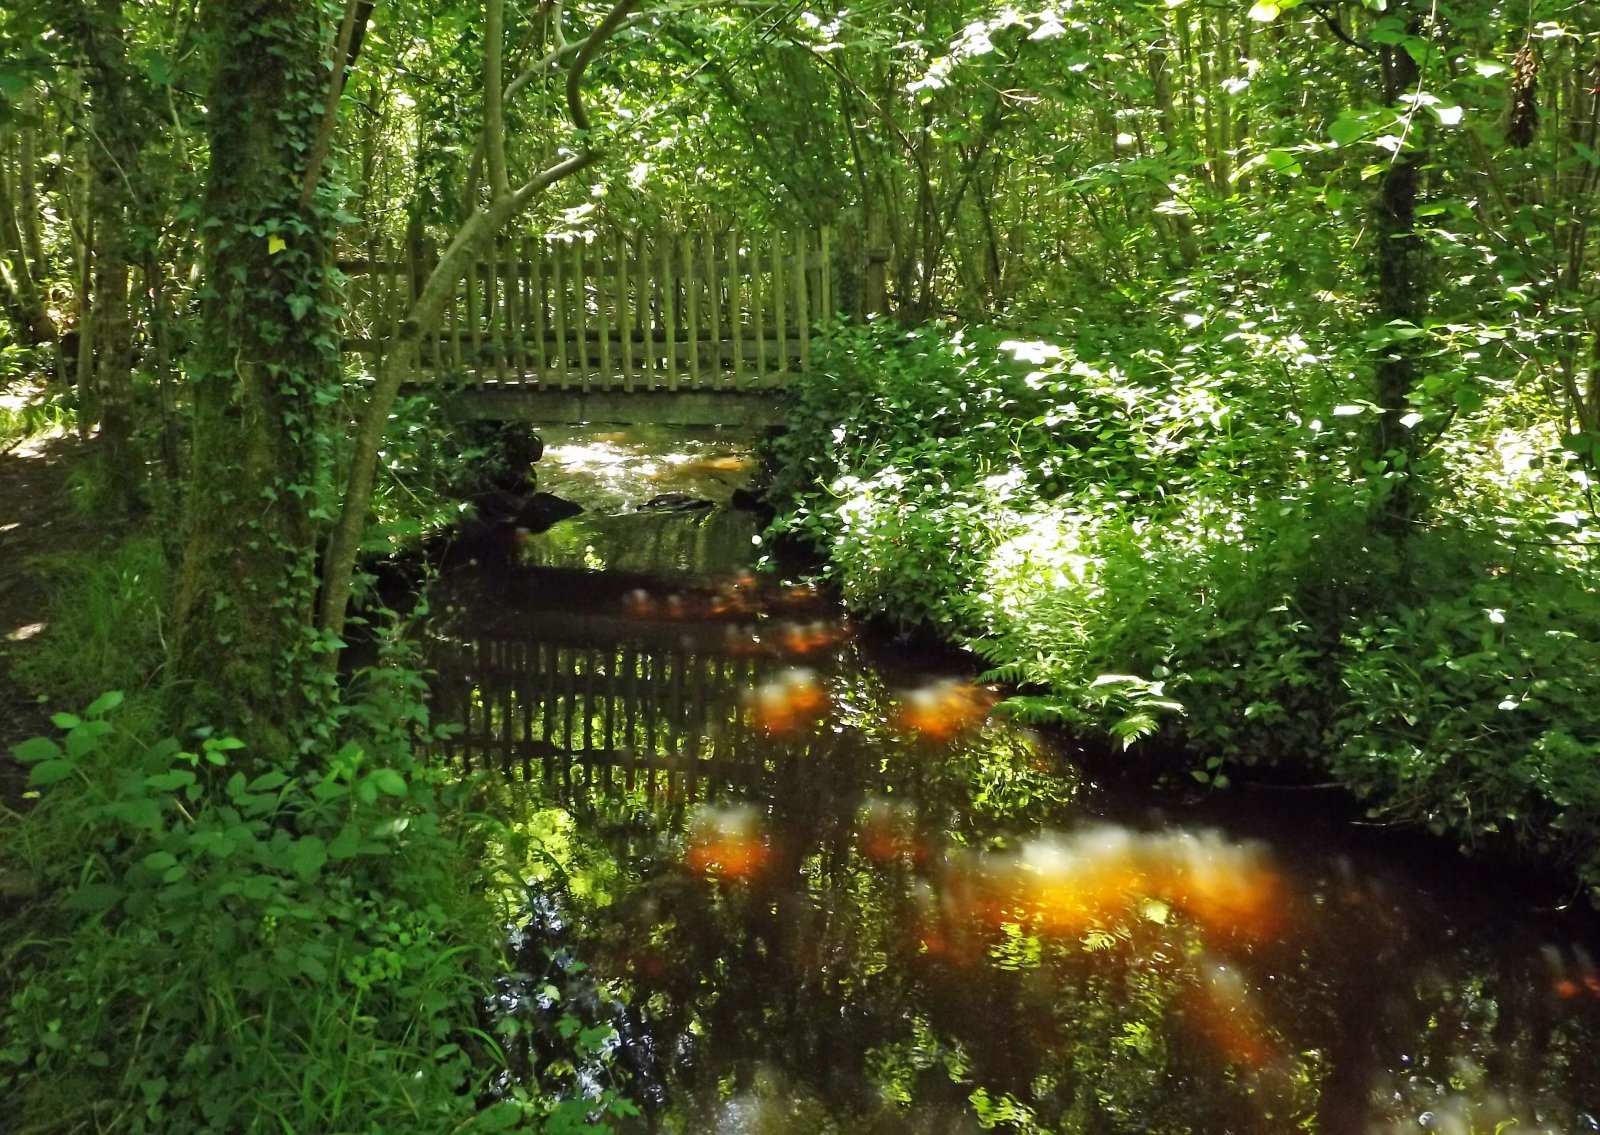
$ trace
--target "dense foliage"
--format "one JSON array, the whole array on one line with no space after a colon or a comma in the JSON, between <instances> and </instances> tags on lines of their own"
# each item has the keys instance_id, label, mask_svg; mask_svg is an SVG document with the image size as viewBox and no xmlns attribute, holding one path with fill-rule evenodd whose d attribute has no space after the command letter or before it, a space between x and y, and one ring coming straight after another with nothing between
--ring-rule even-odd
<instances>
[{"instance_id":1,"label":"dense foliage","mask_svg":"<svg viewBox=\"0 0 1600 1135\"><path fill-rule=\"evenodd\" d=\"M1375 814L1452 831L1471 844L1499 832L1575 859L1592 884L1600 789L1592 758L1600 727L1588 686L1600 604L1591 575L1585 463L1536 420L1513 425L1499 402L1454 423L1426 457L1435 507L1403 540L1381 530L1387 472L1366 458L1365 406L1337 404L1310 385L1286 411L1279 358L1231 335L1200 346L1180 340L1108 356L1097 348L929 326L909 333L879 325L836 330L814 381L797 391L789 432L776 441L778 532L796 533L823 550L849 604L960 637L996 665L995 674L1025 687L1009 704L1021 716L1107 730L1127 743L1159 731L1197 754L1195 776L1224 786L1233 765L1282 765L1305 775L1330 773L1371 800ZM1302 359L1337 357L1337 344L1300 345Z\"/></svg>"},{"instance_id":2,"label":"dense foliage","mask_svg":"<svg viewBox=\"0 0 1600 1135\"><path fill-rule=\"evenodd\" d=\"M1222 788L1243 768L1336 777L1385 817L1562 856L1600 887L1594 471L1600 425L1600 17L1590 0L1049 1L1029 10L978 0L842 8L639 0L576 3L26 0L0 9L0 383L38 396L0 409L0 456L34 428L68 420L97 441L79 496L152 529L102 561L58 563L59 609L17 675L60 706L66 738L26 745L34 797L5 819L8 864L37 884L9 919L2 1115L24 1114L24 1130L449 1129L602 1118L528 1083L482 1112L476 1090L500 1057L470 1010L499 967L480 932L494 917L493 835L415 755L431 736L416 659L397 654L360 679L339 668L362 553L400 548L460 514L461 466L487 447L425 401L398 397L425 342L456 337L455 287L499 241L581 243L618 228L670 243L709 225L732 246L831 225L837 308L774 452L779 528L821 547L848 602L968 642L1019 687L1018 715L1186 745L1194 777Z\"/></svg>"}]
</instances>

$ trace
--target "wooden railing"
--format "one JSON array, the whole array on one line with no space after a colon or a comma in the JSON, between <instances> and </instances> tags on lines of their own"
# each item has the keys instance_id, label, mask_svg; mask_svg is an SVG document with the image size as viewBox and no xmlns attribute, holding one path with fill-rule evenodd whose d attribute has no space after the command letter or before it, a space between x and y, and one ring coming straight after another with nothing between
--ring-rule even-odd
<instances>
[{"instance_id":1,"label":"wooden railing","mask_svg":"<svg viewBox=\"0 0 1600 1135\"><path fill-rule=\"evenodd\" d=\"M812 329L835 309L832 233L825 228L815 232L754 237L712 232L663 240L639 234L603 235L586 240L553 241L532 237L505 238L462 274L436 331L423 336L417 380L567 390L760 390L783 385L791 374L809 368ZM340 263L349 280L349 316L343 331L345 349L379 353L436 262L431 250L376 246L364 258Z\"/></svg>"},{"instance_id":2,"label":"wooden railing","mask_svg":"<svg viewBox=\"0 0 1600 1135\"><path fill-rule=\"evenodd\" d=\"M436 646L431 660L441 676L433 685L433 718L462 725L462 731L440 744L441 754L472 771L489 771L509 779L647 789L683 799L703 798L718 788L750 783L773 756L773 747L753 736L742 696L760 680L764 667L757 661L728 659L690 645L624 636L596 642L592 634L567 640L547 635L535 640L479 636Z\"/></svg>"}]
</instances>

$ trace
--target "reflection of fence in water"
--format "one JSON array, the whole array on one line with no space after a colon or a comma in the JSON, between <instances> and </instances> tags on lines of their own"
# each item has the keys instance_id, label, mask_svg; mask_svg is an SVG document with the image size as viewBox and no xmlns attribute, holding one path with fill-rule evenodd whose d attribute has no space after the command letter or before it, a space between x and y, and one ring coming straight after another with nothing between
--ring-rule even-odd
<instances>
[{"instance_id":1,"label":"reflection of fence in water","mask_svg":"<svg viewBox=\"0 0 1600 1135\"><path fill-rule=\"evenodd\" d=\"M443 744L443 753L471 770L496 771L511 779L559 781L568 789L579 784L645 788L688 799L705 796L717 785L746 785L761 773L764 746L752 744L748 718L740 699L766 667L752 659L731 659L699 646L691 637L669 642L634 636L602 642L476 637L437 646L434 720L460 723L464 730Z\"/></svg>"}]
</instances>

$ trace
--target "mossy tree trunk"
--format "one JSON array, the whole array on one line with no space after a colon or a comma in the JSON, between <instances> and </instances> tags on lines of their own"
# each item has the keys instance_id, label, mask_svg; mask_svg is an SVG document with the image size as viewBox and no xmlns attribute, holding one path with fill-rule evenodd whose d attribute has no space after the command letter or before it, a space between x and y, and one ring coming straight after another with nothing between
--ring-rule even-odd
<instances>
[{"instance_id":1,"label":"mossy tree trunk","mask_svg":"<svg viewBox=\"0 0 1600 1135\"><path fill-rule=\"evenodd\" d=\"M302 198L328 84L319 6L306 0L210 0L204 13L217 59L208 110L211 157L205 204L201 325L190 378L194 428L169 670L185 716L239 732L265 757L289 750L292 729L316 691L307 658L313 645L315 519L324 505L328 447L320 408L332 401L339 381L334 307L328 302L333 230L330 212Z\"/></svg>"},{"instance_id":2,"label":"mossy tree trunk","mask_svg":"<svg viewBox=\"0 0 1600 1135\"><path fill-rule=\"evenodd\" d=\"M140 211L136 205L137 186L143 183L139 168L147 118L128 64L123 0L82 0L70 8L68 24L75 36L91 98L89 225L94 236L92 283L86 323L94 328L91 379L83 412L85 424L98 420L106 472L117 493L129 507L142 503L143 464L136 449L132 400L134 336L130 289L132 265L136 262Z\"/></svg>"}]
</instances>

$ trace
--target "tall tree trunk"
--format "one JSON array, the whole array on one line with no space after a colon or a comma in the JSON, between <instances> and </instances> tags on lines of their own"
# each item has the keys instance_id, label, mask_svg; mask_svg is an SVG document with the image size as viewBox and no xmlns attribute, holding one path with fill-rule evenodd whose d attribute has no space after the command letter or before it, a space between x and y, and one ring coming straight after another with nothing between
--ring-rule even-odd
<instances>
[{"instance_id":1,"label":"tall tree trunk","mask_svg":"<svg viewBox=\"0 0 1600 1135\"><path fill-rule=\"evenodd\" d=\"M1378 314L1382 322L1421 326L1427 310L1425 247L1415 224L1424 152L1414 137L1409 137L1381 177L1375 227ZM1410 398L1418 377L1415 340L1407 338L1390 343L1376 366L1374 400L1379 409L1372 437L1373 457L1388 467L1393 485L1380 517L1381 528L1398 539L1403 538L1418 508L1418 486L1413 465L1417 452L1415 433L1401 421L1410 409ZM1403 45L1383 46L1384 100L1405 114L1401 96L1414 92L1420 76L1417 63ZM1421 35L1421 19L1413 15L1406 24L1410 36ZM1422 129L1420 115L1410 124L1413 132Z\"/></svg>"},{"instance_id":2,"label":"tall tree trunk","mask_svg":"<svg viewBox=\"0 0 1600 1135\"><path fill-rule=\"evenodd\" d=\"M139 221L134 192L145 131L127 60L123 0L84 0L73 15L91 100L89 222L94 238L92 283L85 323L93 332L92 370L84 416L98 421L106 472L126 506L142 504L143 463L136 451L132 400L134 333L130 293L131 268L137 256L135 226Z\"/></svg>"},{"instance_id":3,"label":"tall tree trunk","mask_svg":"<svg viewBox=\"0 0 1600 1135\"><path fill-rule=\"evenodd\" d=\"M57 331L38 281L42 265L30 259L29 243L19 222L24 197L18 185L22 173L13 174L6 154L0 151L0 286L6 293L6 302L14 321L17 339L34 347L54 340Z\"/></svg>"},{"instance_id":4,"label":"tall tree trunk","mask_svg":"<svg viewBox=\"0 0 1600 1135\"><path fill-rule=\"evenodd\" d=\"M217 57L207 115L211 158L206 194L203 255L205 289L190 388L194 428L170 669L180 706L189 716L241 731L264 757L288 751L291 730L312 693L307 662L315 591L313 515L326 473L319 405L338 386L337 342L329 290L333 231L328 209L300 203L306 160L317 134L327 85L319 7L303 0L210 0L204 13Z\"/></svg>"}]
</instances>

